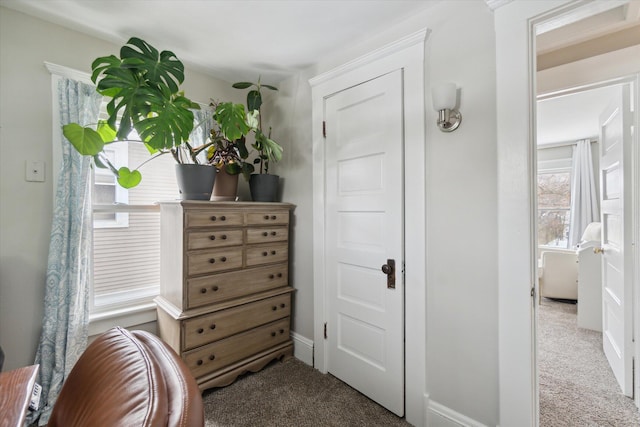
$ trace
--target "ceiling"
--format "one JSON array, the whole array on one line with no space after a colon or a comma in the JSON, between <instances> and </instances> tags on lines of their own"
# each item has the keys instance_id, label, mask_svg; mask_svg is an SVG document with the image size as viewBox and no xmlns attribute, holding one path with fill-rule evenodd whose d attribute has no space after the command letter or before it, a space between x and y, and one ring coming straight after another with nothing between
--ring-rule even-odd
<instances>
[{"instance_id":1,"label":"ceiling","mask_svg":"<svg viewBox=\"0 0 640 427\"><path fill-rule=\"evenodd\" d=\"M186 64L227 81L254 80L261 74L264 83L275 83L313 64L339 46L360 41L375 31L387 28L443 0L178 0L0 0L0 5L121 45L130 37L135 35L164 50L171 50Z\"/></svg>"},{"instance_id":2,"label":"ceiling","mask_svg":"<svg viewBox=\"0 0 640 427\"><path fill-rule=\"evenodd\" d=\"M578 12L559 16L538 26L536 41L538 71L559 66L627 47L640 44L640 0L610 0L590 3ZM585 138L597 138L599 134L599 115L613 99L615 88L611 87L601 88L543 100L537 103L537 141L539 145L574 141Z\"/></svg>"}]
</instances>

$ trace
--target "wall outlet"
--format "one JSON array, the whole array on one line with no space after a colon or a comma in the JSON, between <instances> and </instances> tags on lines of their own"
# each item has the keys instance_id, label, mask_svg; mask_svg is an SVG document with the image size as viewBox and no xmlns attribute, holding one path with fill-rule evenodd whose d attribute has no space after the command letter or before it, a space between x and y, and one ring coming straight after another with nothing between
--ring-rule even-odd
<instances>
[{"instance_id":1,"label":"wall outlet","mask_svg":"<svg viewBox=\"0 0 640 427\"><path fill-rule=\"evenodd\" d=\"M27 160L26 162L25 177L26 181L31 182L45 182L45 161L35 161Z\"/></svg>"}]
</instances>

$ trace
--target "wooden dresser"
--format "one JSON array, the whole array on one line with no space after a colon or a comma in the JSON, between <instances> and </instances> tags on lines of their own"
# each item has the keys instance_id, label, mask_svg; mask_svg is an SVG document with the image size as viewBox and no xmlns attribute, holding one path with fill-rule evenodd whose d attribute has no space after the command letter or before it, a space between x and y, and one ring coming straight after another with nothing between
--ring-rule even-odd
<instances>
[{"instance_id":1,"label":"wooden dresser","mask_svg":"<svg viewBox=\"0 0 640 427\"><path fill-rule=\"evenodd\" d=\"M291 294L293 290L288 284L288 256L289 218L293 205L282 203L177 201L161 203L161 295L156 298L159 334L184 360L194 375L201 390L231 384L237 376L249 371L255 372L274 359L292 356L293 348L290 332Z\"/></svg>"}]
</instances>

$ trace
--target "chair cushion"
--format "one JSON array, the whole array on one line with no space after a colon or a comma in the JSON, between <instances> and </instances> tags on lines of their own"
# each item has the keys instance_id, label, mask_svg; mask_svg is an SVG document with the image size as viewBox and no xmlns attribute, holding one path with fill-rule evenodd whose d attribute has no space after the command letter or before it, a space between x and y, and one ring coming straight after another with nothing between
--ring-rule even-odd
<instances>
[{"instance_id":1,"label":"chair cushion","mask_svg":"<svg viewBox=\"0 0 640 427\"><path fill-rule=\"evenodd\" d=\"M195 381L175 352L158 338L146 332L138 331L133 333L121 328L113 328L100 336L88 346L65 381L50 418L48 426L200 426L204 425L202 400Z\"/></svg>"}]
</instances>

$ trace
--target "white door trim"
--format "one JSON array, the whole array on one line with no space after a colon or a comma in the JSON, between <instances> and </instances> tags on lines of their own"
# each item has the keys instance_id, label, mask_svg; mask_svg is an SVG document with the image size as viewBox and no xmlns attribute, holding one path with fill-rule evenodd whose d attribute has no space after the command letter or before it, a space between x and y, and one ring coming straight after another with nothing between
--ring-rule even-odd
<instances>
[{"instance_id":1,"label":"white door trim","mask_svg":"<svg viewBox=\"0 0 640 427\"><path fill-rule=\"evenodd\" d=\"M496 36L497 110L498 132L498 222L499 332L499 404L500 426L534 426L538 424L538 404L534 341L535 325L532 314L533 306L530 289L536 281L535 255L534 178L535 146L535 58L534 31L536 25L595 3L588 1L551 0L543 2L513 2L495 10ZM640 288L640 272L635 269L635 305L634 309L635 329L639 328ZM637 217L640 210L640 189L638 185L633 191L635 199L635 229L633 233L636 243L640 241L640 221ZM637 183L640 164L637 131L634 142L634 176ZM634 256L635 266L640 265L640 255L637 250ZM636 358L640 353L640 344L636 339ZM635 125L639 123L638 111L636 107ZM640 92L636 86L636 95Z\"/></svg>"},{"instance_id":2,"label":"white door trim","mask_svg":"<svg viewBox=\"0 0 640 427\"><path fill-rule=\"evenodd\" d=\"M312 122L313 142L313 165L314 313L314 366L322 372L327 373L327 347L324 338L324 324L327 317L324 249L325 219L325 174L324 139L322 133L322 123L324 119L324 98L339 91L398 69L403 69L404 136L405 140L404 166L405 170L405 214L405 238L405 412L407 421L416 426L424 426L424 402L426 371L426 193L424 56L425 44L428 33L426 29L415 33L311 79L313 106Z\"/></svg>"}]
</instances>

